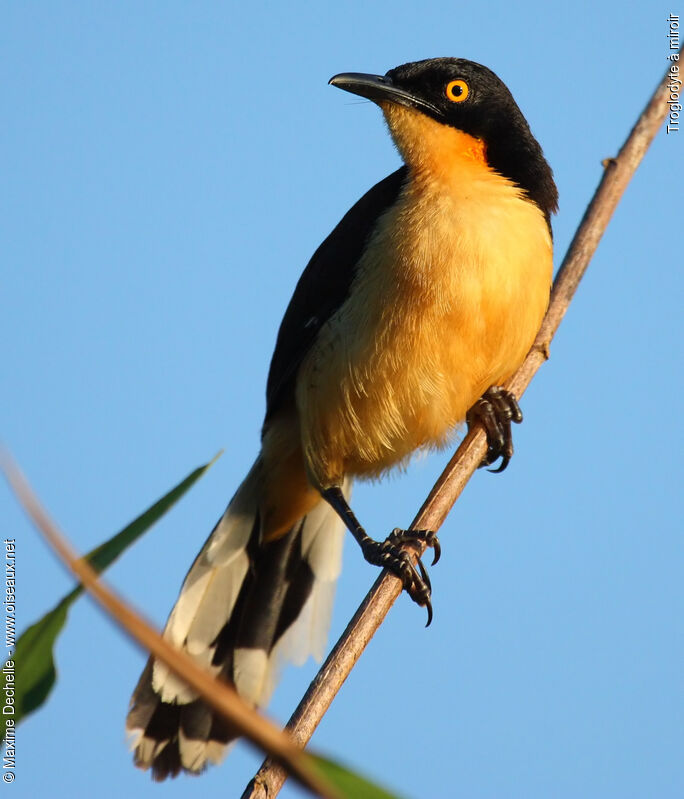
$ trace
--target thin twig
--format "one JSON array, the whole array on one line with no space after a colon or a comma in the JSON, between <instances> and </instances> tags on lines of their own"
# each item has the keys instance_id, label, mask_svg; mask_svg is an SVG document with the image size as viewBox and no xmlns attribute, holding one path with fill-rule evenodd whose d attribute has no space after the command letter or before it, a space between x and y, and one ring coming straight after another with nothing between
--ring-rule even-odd
<instances>
[{"instance_id":1,"label":"thin twig","mask_svg":"<svg viewBox=\"0 0 684 799\"><path fill-rule=\"evenodd\" d=\"M338 795L320 776L308 757L284 732L245 703L232 688L199 667L187 654L168 643L141 616L106 587L86 560L78 557L46 513L23 476L6 454L0 452L0 467L23 508L63 563L73 572L87 590L132 638L168 666L171 671L186 682L210 705L232 723L256 746L276 758L304 785L317 795L329 799L337 799Z\"/></svg>"},{"instance_id":2,"label":"thin twig","mask_svg":"<svg viewBox=\"0 0 684 799\"><path fill-rule=\"evenodd\" d=\"M536 372L548 357L550 342L555 334L604 231L629 181L664 120L668 110L668 71L642 113L616 158L607 160L603 177L585 213L554 282L549 307L532 349L507 386L518 398L522 395ZM401 582L393 575L383 572L378 578L316 676L288 723L287 727L294 740L303 745L307 743L351 670L401 592ZM412 528L438 530L486 452L486 435L480 426L468 433L435 485L412 524ZM267 758L243 794L242 799L274 799L288 776L277 763Z\"/></svg>"}]
</instances>

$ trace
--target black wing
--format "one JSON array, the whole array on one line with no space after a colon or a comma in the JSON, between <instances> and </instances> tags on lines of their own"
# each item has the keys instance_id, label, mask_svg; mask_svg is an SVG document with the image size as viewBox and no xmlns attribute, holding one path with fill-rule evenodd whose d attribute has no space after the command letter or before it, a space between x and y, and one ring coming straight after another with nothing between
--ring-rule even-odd
<instances>
[{"instance_id":1,"label":"black wing","mask_svg":"<svg viewBox=\"0 0 684 799\"><path fill-rule=\"evenodd\" d=\"M281 324L271 362L266 391L267 405L265 422L292 399L298 369L321 328L347 298L359 259L379 217L395 202L405 181L407 170L404 166L381 181L366 193L347 213L332 232L317 249L300 277Z\"/></svg>"}]
</instances>

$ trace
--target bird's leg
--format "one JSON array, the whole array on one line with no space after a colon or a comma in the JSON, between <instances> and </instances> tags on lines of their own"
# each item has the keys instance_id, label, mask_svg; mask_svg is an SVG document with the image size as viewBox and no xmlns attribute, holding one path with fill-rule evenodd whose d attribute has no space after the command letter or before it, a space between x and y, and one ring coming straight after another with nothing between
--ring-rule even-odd
<instances>
[{"instance_id":1,"label":"bird's leg","mask_svg":"<svg viewBox=\"0 0 684 799\"><path fill-rule=\"evenodd\" d=\"M438 561L441 553L439 541L434 531L426 530L404 530L397 528L383 541L377 541L369 537L355 516L339 486L333 486L321 492L323 497L337 513L359 544L365 559L370 563L387 569L401 580L404 588L413 600L419 605L427 608L428 616L427 627L432 622L431 587L429 577L420 557L416 555L416 567L404 545L421 543L434 549L433 565Z\"/></svg>"},{"instance_id":2,"label":"bird's leg","mask_svg":"<svg viewBox=\"0 0 684 799\"><path fill-rule=\"evenodd\" d=\"M511 426L511 422L518 423L522 422L523 416L516 398L510 391L498 386L491 386L471 408L466 417L469 428L478 421L482 423L486 431L488 447L487 453L479 467L491 465L501 456L502 460L500 467L489 471L497 473L504 471L514 453Z\"/></svg>"}]
</instances>

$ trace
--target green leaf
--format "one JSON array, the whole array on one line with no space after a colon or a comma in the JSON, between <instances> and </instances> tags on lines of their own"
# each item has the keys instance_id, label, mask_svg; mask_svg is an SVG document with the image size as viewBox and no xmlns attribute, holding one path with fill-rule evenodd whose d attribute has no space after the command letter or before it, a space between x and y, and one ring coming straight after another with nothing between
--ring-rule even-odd
<instances>
[{"instance_id":1,"label":"green leaf","mask_svg":"<svg viewBox=\"0 0 684 799\"><path fill-rule=\"evenodd\" d=\"M68 608L75 597L73 592L66 597L50 612L26 630L17 641L15 653L5 664L5 669L11 662L16 671L15 710L14 718L15 724L42 704L50 693L56 674L52 653L54 643L66 620Z\"/></svg>"},{"instance_id":2,"label":"green leaf","mask_svg":"<svg viewBox=\"0 0 684 799\"><path fill-rule=\"evenodd\" d=\"M15 669L15 725L44 703L52 690L56 679L56 669L54 659L54 645L65 624L70 606L85 591L80 583L49 612L26 630L17 640L15 652L5 663L5 669ZM86 559L97 573L102 572L177 502L219 457L220 453L213 460L195 470L142 514L117 534L87 554ZM6 727L2 724L2 741ZM13 661L13 668L7 665Z\"/></svg>"},{"instance_id":3,"label":"green leaf","mask_svg":"<svg viewBox=\"0 0 684 799\"><path fill-rule=\"evenodd\" d=\"M334 761L317 755L310 755L316 766L322 774L344 799L400 799L396 794L392 794L361 776L351 771Z\"/></svg>"}]
</instances>

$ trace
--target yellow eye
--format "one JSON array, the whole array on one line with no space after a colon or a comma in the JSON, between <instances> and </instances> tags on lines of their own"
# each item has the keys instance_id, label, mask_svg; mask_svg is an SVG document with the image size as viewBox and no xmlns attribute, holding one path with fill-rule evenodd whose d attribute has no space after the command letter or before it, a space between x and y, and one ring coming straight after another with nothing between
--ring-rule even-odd
<instances>
[{"instance_id":1,"label":"yellow eye","mask_svg":"<svg viewBox=\"0 0 684 799\"><path fill-rule=\"evenodd\" d=\"M467 82L461 79L452 81L447 84L445 92L448 99L453 102L460 103L466 100L469 94L469 88Z\"/></svg>"}]
</instances>

